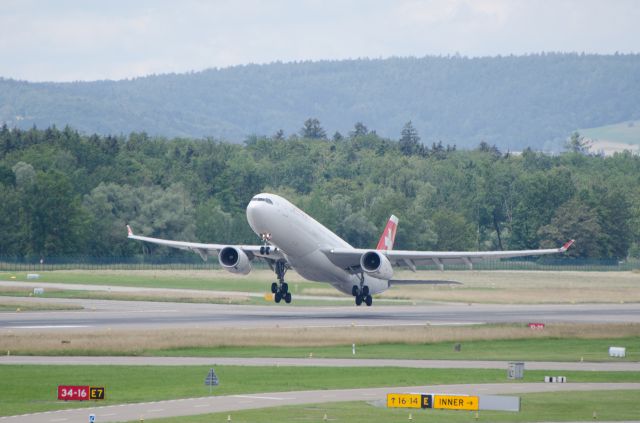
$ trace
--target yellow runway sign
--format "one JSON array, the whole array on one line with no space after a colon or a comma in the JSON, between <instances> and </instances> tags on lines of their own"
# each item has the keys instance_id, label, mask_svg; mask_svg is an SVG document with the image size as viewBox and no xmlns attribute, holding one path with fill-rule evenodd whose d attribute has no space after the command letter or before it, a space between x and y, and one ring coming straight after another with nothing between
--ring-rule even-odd
<instances>
[{"instance_id":1,"label":"yellow runway sign","mask_svg":"<svg viewBox=\"0 0 640 423\"><path fill-rule=\"evenodd\" d=\"M440 409L465 410L479 410L479 400L477 396L448 395L434 395L433 408Z\"/></svg>"},{"instance_id":2,"label":"yellow runway sign","mask_svg":"<svg viewBox=\"0 0 640 423\"><path fill-rule=\"evenodd\" d=\"M408 394L389 393L387 396L387 407L392 408L418 408L418 409L422 407L421 394Z\"/></svg>"}]
</instances>

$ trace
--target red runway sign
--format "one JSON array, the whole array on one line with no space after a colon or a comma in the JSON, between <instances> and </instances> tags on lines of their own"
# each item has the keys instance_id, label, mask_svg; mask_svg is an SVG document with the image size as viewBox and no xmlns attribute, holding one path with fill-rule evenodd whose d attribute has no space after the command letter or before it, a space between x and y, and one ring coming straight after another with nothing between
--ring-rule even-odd
<instances>
[{"instance_id":1,"label":"red runway sign","mask_svg":"<svg viewBox=\"0 0 640 423\"><path fill-rule=\"evenodd\" d=\"M70 401L99 400L103 400L105 397L105 388L103 387L77 386L65 385L58 385L58 400Z\"/></svg>"},{"instance_id":2,"label":"red runway sign","mask_svg":"<svg viewBox=\"0 0 640 423\"><path fill-rule=\"evenodd\" d=\"M77 400L81 401L85 400L89 400L89 386L76 386L58 385L58 400L62 400L66 401L73 400Z\"/></svg>"}]
</instances>

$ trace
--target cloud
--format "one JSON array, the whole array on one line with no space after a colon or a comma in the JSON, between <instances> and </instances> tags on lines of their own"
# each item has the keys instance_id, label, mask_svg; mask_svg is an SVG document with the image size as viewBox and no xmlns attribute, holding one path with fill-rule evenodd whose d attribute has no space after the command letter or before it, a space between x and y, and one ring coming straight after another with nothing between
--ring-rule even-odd
<instances>
[{"instance_id":1,"label":"cloud","mask_svg":"<svg viewBox=\"0 0 640 423\"><path fill-rule=\"evenodd\" d=\"M177 72L250 63L371 57L442 55L458 53L470 56L520 54L544 51L570 51L603 53L640 51L640 10L634 0L603 2L595 0L448 0L363 0L345 1L329 0L285 1L240 0L235 2L186 0L180 2L143 0L134 2L119 0L107 2L73 0L46 2L6 0L0 3L0 53L5 57L0 62L0 76L31 80L67 80L118 79L156 73Z\"/></svg>"}]
</instances>

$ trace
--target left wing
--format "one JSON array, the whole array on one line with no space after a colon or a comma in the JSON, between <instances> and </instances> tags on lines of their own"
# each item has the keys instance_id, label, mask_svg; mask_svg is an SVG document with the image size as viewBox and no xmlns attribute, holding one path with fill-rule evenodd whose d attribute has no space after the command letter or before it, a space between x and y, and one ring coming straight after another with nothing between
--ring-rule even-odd
<instances>
[{"instance_id":1,"label":"left wing","mask_svg":"<svg viewBox=\"0 0 640 423\"><path fill-rule=\"evenodd\" d=\"M573 244L575 240L570 240L561 247L552 249L523 250L501 251L473 252L466 251L456 252L407 251L399 250L378 250L335 248L322 251L334 265L355 273L360 272L360 260L363 254L374 251L386 257L393 266L405 265L415 271L416 266L423 265L437 265L442 271L445 264L465 264L471 269L474 263L489 259L533 256L563 253Z\"/></svg>"},{"instance_id":2,"label":"left wing","mask_svg":"<svg viewBox=\"0 0 640 423\"><path fill-rule=\"evenodd\" d=\"M256 257L272 260L284 259L284 257L278 248L270 247L267 253L262 245L241 245L219 244L212 244L191 242L168 240L143 236L134 235L131 227L127 224L128 238L151 243L170 247L178 249L188 250L198 254L205 262L209 256L217 256L219 252L227 247L233 247L242 250L247 256L251 260Z\"/></svg>"}]
</instances>

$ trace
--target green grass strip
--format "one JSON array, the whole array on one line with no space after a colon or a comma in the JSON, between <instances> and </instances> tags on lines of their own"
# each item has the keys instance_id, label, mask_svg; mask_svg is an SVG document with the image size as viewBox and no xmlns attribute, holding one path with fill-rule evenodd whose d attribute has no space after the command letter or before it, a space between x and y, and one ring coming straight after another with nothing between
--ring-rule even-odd
<instances>
[{"instance_id":1,"label":"green grass strip","mask_svg":"<svg viewBox=\"0 0 640 423\"><path fill-rule=\"evenodd\" d=\"M195 416L145 420L156 423L196 423L227 422L227 416L231 414L233 423L288 423L323 422L324 416L331 422L365 423L378 422L398 422L407 421L410 413L414 422L444 422L459 423L482 422L531 422L594 421L594 410L596 419L609 421L636 420L640 414L640 391L623 390L619 391L603 391L521 394L521 412L478 411L476 419L476 412L441 410L414 410L392 409L372 405L365 402L352 402L302 405L208 414Z\"/></svg>"},{"instance_id":2,"label":"green grass strip","mask_svg":"<svg viewBox=\"0 0 640 423\"><path fill-rule=\"evenodd\" d=\"M58 385L79 385L102 386L106 387L106 399L99 405L108 405L207 396L210 390L204 384L204 380L211 366L55 366L33 365L0 365L0 416L88 406L88 402L59 402L56 398ZM305 390L332 389L467 383L507 383L506 370L464 369L359 368L281 367L214 366L221 385L213 389L214 395ZM561 372L571 382L640 382L640 372ZM541 382L547 371L525 371L523 382Z\"/></svg>"},{"instance_id":3,"label":"green grass strip","mask_svg":"<svg viewBox=\"0 0 640 423\"><path fill-rule=\"evenodd\" d=\"M356 356L352 356L352 345L317 347L283 347L271 346L249 347L223 347L181 348L151 351L145 351L145 355L164 356L241 357L308 357L310 353L315 358L368 358L409 359L501 360L537 361L614 361L637 361L640 357L640 337L606 339L546 338L466 341L461 343L461 351L454 353L454 345L458 342L442 342L426 344L385 344L357 345ZM626 359L608 357L608 348L613 345L626 347Z\"/></svg>"}]
</instances>

